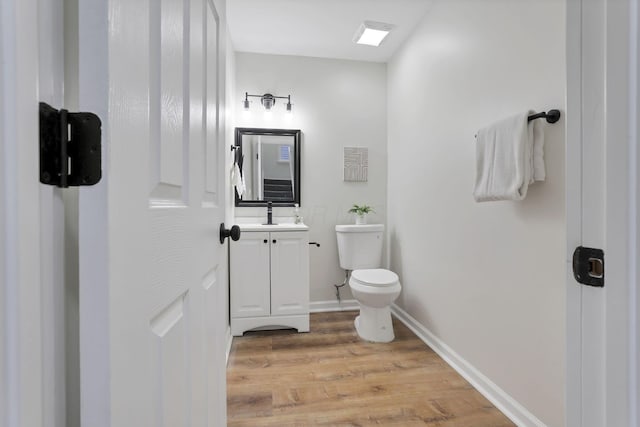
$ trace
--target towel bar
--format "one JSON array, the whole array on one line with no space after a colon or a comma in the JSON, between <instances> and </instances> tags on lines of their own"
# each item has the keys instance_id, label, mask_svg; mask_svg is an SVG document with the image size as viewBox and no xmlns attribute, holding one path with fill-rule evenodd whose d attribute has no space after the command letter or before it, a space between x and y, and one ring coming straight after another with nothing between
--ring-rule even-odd
<instances>
[{"instance_id":1,"label":"towel bar","mask_svg":"<svg viewBox=\"0 0 640 427\"><path fill-rule=\"evenodd\" d=\"M528 116L528 121L531 121L540 118L545 118L548 123L555 123L559 120L561 115L560 111L556 109L552 109L547 112L543 112Z\"/></svg>"},{"instance_id":2,"label":"towel bar","mask_svg":"<svg viewBox=\"0 0 640 427\"><path fill-rule=\"evenodd\" d=\"M528 121L530 121L541 118L545 118L547 122L551 124L555 123L559 121L561 115L560 111L556 109L552 109L547 112L542 112L538 113L528 116ZM473 136L477 138L477 134Z\"/></svg>"}]
</instances>

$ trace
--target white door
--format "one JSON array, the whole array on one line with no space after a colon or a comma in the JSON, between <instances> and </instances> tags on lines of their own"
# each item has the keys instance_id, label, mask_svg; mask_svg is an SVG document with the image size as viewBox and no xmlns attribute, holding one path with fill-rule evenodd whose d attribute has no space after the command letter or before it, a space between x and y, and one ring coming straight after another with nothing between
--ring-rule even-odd
<instances>
[{"instance_id":1,"label":"white door","mask_svg":"<svg viewBox=\"0 0 640 427\"><path fill-rule=\"evenodd\" d=\"M309 289L309 263L308 232L271 232L271 315L276 316L303 314L308 313Z\"/></svg>"},{"instance_id":2,"label":"white door","mask_svg":"<svg viewBox=\"0 0 640 427\"><path fill-rule=\"evenodd\" d=\"M637 207L638 121L638 9L634 1L570 0L567 9L567 71L568 93L567 130L567 220L568 240L567 251L568 273L567 312L567 426L635 426L638 422L638 373L639 363L636 338L638 297L637 280L637 237L638 215ZM571 255L577 245L604 249L604 287L597 288L577 284L571 273Z\"/></svg>"},{"instance_id":3,"label":"white door","mask_svg":"<svg viewBox=\"0 0 640 427\"><path fill-rule=\"evenodd\" d=\"M224 214L223 166L225 54L224 1L198 0L84 0L79 3L79 84L80 110L96 112L102 119L103 139L103 179L97 186L80 191L80 330L82 426L164 426L220 426L226 424L225 369L225 345L226 267L221 261L226 247L220 244L218 230Z\"/></svg>"}]
</instances>

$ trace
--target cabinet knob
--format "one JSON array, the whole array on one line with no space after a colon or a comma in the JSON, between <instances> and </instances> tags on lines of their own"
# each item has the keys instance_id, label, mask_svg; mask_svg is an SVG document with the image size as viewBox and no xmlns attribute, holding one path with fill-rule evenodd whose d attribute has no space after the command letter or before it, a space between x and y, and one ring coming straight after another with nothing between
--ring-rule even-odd
<instances>
[{"instance_id":1,"label":"cabinet knob","mask_svg":"<svg viewBox=\"0 0 640 427\"><path fill-rule=\"evenodd\" d=\"M264 239L264 242L265 244L268 243L268 239Z\"/></svg>"},{"instance_id":2,"label":"cabinet knob","mask_svg":"<svg viewBox=\"0 0 640 427\"><path fill-rule=\"evenodd\" d=\"M272 242L273 243L275 244L276 243L276 239L273 239Z\"/></svg>"}]
</instances>

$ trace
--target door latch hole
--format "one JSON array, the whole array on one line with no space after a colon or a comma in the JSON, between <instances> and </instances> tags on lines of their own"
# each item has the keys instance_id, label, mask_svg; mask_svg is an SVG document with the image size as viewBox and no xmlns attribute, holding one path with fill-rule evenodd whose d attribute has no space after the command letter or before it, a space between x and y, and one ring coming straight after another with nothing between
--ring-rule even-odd
<instances>
[{"instance_id":1,"label":"door latch hole","mask_svg":"<svg viewBox=\"0 0 640 427\"><path fill-rule=\"evenodd\" d=\"M603 264L602 260L597 258L589 258L588 261L588 275L594 278L602 278L603 276L604 271Z\"/></svg>"}]
</instances>

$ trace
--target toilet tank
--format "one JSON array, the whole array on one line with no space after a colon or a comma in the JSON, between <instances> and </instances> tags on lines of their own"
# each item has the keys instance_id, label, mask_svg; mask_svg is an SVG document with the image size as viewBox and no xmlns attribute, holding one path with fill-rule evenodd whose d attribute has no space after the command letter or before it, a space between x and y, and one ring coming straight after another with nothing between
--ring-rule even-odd
<instances>
[{"instance_id":1,"label":"toilet tank","mask_svg":"<svg viewBox=\"0 0 640 427\"><path fill-rule=\"evenodd\" d=\"M384 229L384 224L369 224L365 225L336 225L337 240L340 264L341 268L348 270L367 269L380 267L382 263L383 233Z\"/></svg>"}]
</instances>

